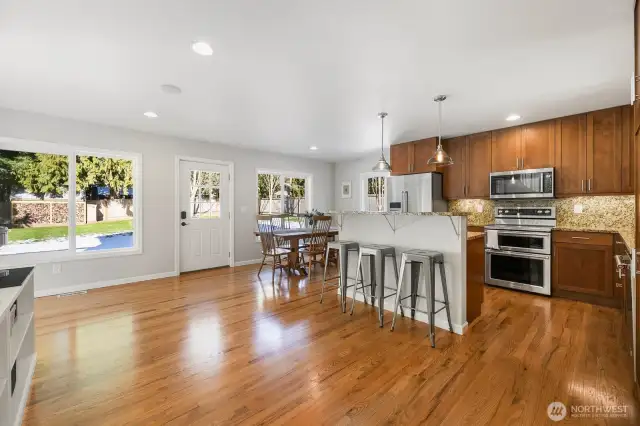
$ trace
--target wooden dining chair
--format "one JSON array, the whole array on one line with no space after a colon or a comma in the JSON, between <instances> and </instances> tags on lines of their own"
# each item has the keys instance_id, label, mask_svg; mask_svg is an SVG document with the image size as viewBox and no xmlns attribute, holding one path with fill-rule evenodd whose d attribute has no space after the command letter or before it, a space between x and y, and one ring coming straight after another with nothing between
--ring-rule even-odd
<instances>
[{"instance_id":1,"label":"wooden dining chair","mask_svg":"<svg viewBox=\"0 0 640 426\"><path fill-rule=\"evenodd\" d=\"M276 215L270 215L272 228L273 231L289 229L289 225L288 218L286 214L280 214ZM276 247L286 249L290 249L290 241L274 235L276 243Z\"/></svg>"},{"instance_id":2,"label":"wooden dining chair","mask_svg":"<svg viewBox=\"0 0 640 426\"><path fill-rule=\"evenodd\" d=\"M272 217L267 215L258 215L257 218L258 231L261 244L263 258L258 273L259 275L265 263L266 257L272 257L272 282L275 275L276 268L289 271L289 264L282 262L282 257L287 257L292 250L278 246L274 234L274 229Z\"/></svg>"},{"instance_id":3,"label":"wooden dining chair","mask_svg":"<svg viewBox=\"0 0 640 426\"><path fill-rule=\"evenodd\" d=\"M328 239L328 235L332 221L331 216L313 216L313 226L311 236L309 239L307 246L300 251L303 264L305 263L305 255L308 255L308 261L309 273L311 273L312 264L319 264L324 267L324 256L325 256ZM320 260L316 259L319 254L321 256Z\"/></svg>"}]
</instances>

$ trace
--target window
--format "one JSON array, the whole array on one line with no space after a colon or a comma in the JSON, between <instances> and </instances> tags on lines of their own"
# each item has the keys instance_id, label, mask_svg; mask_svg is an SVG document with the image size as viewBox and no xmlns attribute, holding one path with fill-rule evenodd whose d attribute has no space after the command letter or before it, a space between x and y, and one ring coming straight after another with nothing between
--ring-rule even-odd
<instances>
[{"instance_id":1,"label":"window","mask_svg":"<svg viewBox=\"0 0 640 426\"><path fill-rule=\"evenodd\" d=\"M311 210L310 184L312 179L311 175L288 172L259 171L257 175L258 204L257 208L258 214L302 214Z\"/></svg>"},{"instance_id":2,"label":"window","mask_svg":"<svg viewBox=\"0 0 640 426\"><path fill-rule=\"evenodd\" d=\"M140 249L139 220L140 212L138 187L139 183L140 159L138 155L101 151L90 151L62 145L4 139L0 139L0 225L9 228L7 244L0 245L0 259L10 256L20 256L20 263L29 263L73 256L77 253L132 251Z\"/></svg>"},{"instance_id":3,"label":"window","mask_svg":"<svg viewBox=\"0 0 640 426\"><path fill-rule=\"evenodd\" d=\"M361 175L361 198L361 209L365 211L379 212L383 211L387 211L387 174L371 173L365 173Z\"/></svg>"},{"instance_id":4,"label":"window","mask_svg":"<svg viewBox=\"0 0 640 426\"><path fill-rule=\"evenodd\" d=\"M191 219L208 219L220 217L220 186L221 174L216 172L192 170L190 178L190 210L189 214Z\"/></svg>"}]
</instances>

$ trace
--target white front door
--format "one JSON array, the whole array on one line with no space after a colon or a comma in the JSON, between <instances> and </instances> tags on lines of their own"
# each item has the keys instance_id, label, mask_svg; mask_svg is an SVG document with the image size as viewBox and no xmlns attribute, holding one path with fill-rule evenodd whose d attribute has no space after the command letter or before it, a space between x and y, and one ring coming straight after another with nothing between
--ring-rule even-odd
<instances>
[{"instance_id":1,"label":"white front door","mask_svg":"<svg viewBox=\"0 0 640 426\"><path fill-rule=\"evenodd\" d=\"M230 249L229 245L230 225L229 184L229 166L225 165L184 161L180 161L180 218L180 272L185 272L225 266L230 264Z\"/></svg>"}]
</instances>

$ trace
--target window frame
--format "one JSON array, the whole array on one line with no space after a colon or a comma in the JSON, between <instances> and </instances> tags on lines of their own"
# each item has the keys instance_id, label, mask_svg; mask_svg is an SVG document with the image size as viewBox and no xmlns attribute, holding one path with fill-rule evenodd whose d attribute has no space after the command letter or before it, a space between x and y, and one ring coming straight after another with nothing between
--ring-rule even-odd
<instances>
[{"instance_id":1,"label":"window frame","mask_svg":"<svg viewBox=\"0 0 640 426\"><path fill-rule=\"evenodd\" d=\"M386 172L368 172L360 174L360 211L371 211L367 210L368 202L368 178L384 178L385 191L384 192L384 208L381 212L388 212L388 201L389 183L390 173Z\"/></svg>"},{"instance_id":2,"label":"window frame","mask_svg":"<svg viewBox=\"0 0 640 426\"><path fill-rule=\"evenodd\" d=\"M279 175L280 177L279 181L281 189L284 187L285 178L296 178L305 179L305 198L307 199L308 211L313 211L313 199L312 195L313 181L313 174L302 172L276 170L274 169L268 169L256 168L255 181L254 186L256 190L256 214L259 214L258 204L259 200L258 185L258 176L261 174L270 174ZM284 212L284 197L281 196L280 201L280 212Z\"/></svg>"},{"instance_id":3,"label":"window frame","mask_svg":"<svg viewBox=\"0 0 640 426\"><path fill-rule=\"evenodd\" d=\"M143 243L142 239L143 229L142 194L143 189L142 180L142 155L138 153L87 147L4 137L0 137L0 150L22 151L48 154L65 155L69 158L68 165L69 181L68 194L76 194L76 156L96 156L123 159L132 161L133 171L133 229L134 247L96 251L76 252L76 199L72 196L68 196L68 219L67 223L69 246L66 250L0 255L0 267L7 268L27 266L33 266L40 263L61 262L143 254Z\"/></svg>"}]
</instances>

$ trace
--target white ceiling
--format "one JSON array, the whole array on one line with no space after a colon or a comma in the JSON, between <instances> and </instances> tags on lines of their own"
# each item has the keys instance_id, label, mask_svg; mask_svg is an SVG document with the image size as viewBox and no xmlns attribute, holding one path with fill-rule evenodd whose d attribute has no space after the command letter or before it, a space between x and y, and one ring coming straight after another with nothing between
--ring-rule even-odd
<instances>
[{"instance_id":1,"label":"white ceiling","mask_svg":"<svg viewBox=\"0 0 640 426\"><path fill-rule=\"evenodd\" d=\"M388 144L437 134L437 106L430 100L440 92L449 96L444 105L444 135L454 135L507 126L506 115L518 112L525 123L629 102L633 61L633 0L252 0L0 0L0 106L166 134L333 160L355 157L379 147L379 110L388 111ZM214 56L200 57L189 49L193 39L207 40L214 48ZM176 84L184 90L180 96L162 94L160 84ZM154 120L142 116L150 109L161 116ZM319 151L309 152L310 145L318 145Z\"/></svg>"}]
</instances>

